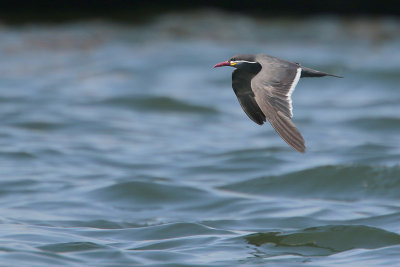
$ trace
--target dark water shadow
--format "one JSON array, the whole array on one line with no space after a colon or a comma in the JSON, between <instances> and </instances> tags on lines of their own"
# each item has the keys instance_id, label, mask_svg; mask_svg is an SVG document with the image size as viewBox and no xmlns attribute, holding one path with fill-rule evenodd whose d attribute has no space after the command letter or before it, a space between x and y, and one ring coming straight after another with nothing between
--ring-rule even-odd
<instances>
[{"instance_id":1,"label":"dark water shadow","mask_svg":"<svg viewBox=\"0 0 400 267\"><path fill-rule=\"evenodd\" d=\"M277 232L258 233L249 235L245 237L246 241L250 244L263 248L264 252L271 255L284 254L306 256L326 256L345 251L356 249L375 249L383 247L396 245L400 244L400 235L378 228L361 225L327 225L325 226L313 227L289 233Z\"/></svg>"}]
</instances>

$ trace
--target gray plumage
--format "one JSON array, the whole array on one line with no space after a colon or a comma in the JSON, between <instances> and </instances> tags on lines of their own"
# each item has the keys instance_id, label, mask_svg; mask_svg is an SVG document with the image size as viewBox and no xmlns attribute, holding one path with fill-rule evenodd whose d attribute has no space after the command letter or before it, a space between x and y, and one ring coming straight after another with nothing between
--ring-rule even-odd
<instances>
[{"instance_id":1,"label":"gray plumage","mask_svg":"<svg viewBox=\"0 0 400 267\"><path fill-rule=\"evenodd\" d=\"M217 64L216 67L223 66L231 66L236 67L232 74L232 86L241 106L249 118L261 126L267 118L278 134L292 147L301 153L305 153L305 141L301 134L294 124L291 119L293 115L292 110L291 95L299 79L303 77L319 77L326 76L341 77L304 67L297 63L290 62L267 55L259 54L255 55L238 55L225 62Z\"/></svg>"}]
</instances>

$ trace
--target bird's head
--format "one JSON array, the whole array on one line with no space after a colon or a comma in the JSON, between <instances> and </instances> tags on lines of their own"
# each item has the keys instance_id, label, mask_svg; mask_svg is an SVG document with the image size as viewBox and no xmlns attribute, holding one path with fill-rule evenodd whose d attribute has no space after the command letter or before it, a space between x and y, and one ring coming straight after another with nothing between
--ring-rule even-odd
<instances>
[{"instance_id":1,"label":"bird's head","mask_svg":"<svg viewBox=\"0 0 400 267\"><path fill-rule=\"evenodd\" d=\"M219 63L214 66L214 68L218 67L229 66L242 69L246 69L255 67L255 64L259 65L255 60L253 55L237 55L226 61Z\"/></svg>"}]
</instances>

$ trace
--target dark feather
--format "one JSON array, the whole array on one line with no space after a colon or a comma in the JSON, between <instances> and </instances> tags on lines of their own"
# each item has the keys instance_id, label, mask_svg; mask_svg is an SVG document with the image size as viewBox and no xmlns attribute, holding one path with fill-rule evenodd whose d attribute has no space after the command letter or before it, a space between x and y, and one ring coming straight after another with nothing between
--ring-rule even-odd
<instances>
[{"instance_id":1,"label":"dark feather","mask_svg":"<svg viewBox=\"0 0 400 267\"><path fill-rule=\"evenodd\" d=\"M242 108L250 119L257 123L257 124L262 125L266 120L265 116L259 107L255 99L254 98L254 94L251 88L251 80L255 75L238 69L235 69L232 74L232 86Z\"/></svg>"}]
</instances>

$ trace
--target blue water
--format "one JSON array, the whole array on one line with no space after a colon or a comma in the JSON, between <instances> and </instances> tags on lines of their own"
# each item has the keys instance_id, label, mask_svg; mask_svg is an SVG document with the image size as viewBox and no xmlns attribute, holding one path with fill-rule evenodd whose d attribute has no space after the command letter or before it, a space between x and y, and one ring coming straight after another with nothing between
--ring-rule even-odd
<instances>
[{"instance_id":1,"label":"blue water","mask_svg":"<svg viewBox=\"0 0 400 267\"><path fill-rule=\"evenodd\" d=\"M0 25L0 266L291 266L396 266L400 261L400 54L400 20L391 18L363 18L343 19L332 17L300 19L263 19L207 10L161 15L139 24L120 24L103 21L86 21L52 24ZM231 68L212 69L213 65L239 53L266 53L345 77L341 79L331 78L301 79L293 95L294 121L306 140L307 153L303 155L292 150L268 124L261 127L250 121L241 109L231 88Z\"/></svg>"}]
</instances>

